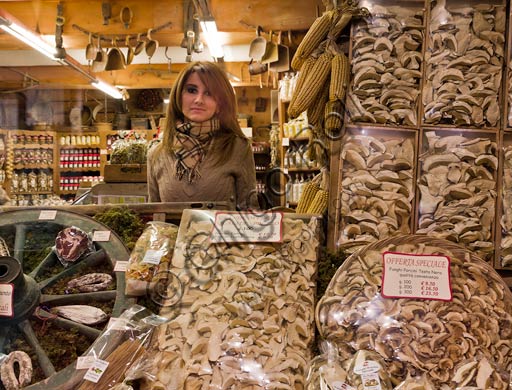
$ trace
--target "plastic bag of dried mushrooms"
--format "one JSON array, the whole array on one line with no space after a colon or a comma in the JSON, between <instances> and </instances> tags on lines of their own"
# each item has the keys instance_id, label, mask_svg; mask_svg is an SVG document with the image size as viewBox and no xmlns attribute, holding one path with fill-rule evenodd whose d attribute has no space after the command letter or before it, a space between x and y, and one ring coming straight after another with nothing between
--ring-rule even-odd
<instances>
[{"instance_id":1,"label":"plastic bag of dried mushrooms","mask_svg":"<svg viewBox=\"0 0 512 390\"><path fill-rule=\"evenodd\" d=\"M334 340L344 361L344 369L349 370L355 356L362 351L382 358L379 369L388 374L394 387L401 389L511 389L510 376L512 365L512 295L506 284L491 266L466 249L452 242L420 235L406 235L382 240L367 246L350 256L337 271L317 305L315 317L320 334L325 339ZM452 294L449 299L404 298L401 294L396 298L383 298L383 270L388 269L384 262L385 253L443 257L448 258L447 281ZM360 381L354 389L368 389ZM369 358L374 364L380 359ZM420 381L425 384L418 387Z\"/></svg>"},{"instance_id":2,"label":"plastic bag of dried mushrooms","mask_svg":"<svg viewBox=\"0 0 512 390\"><path fill-rule=\"evenodd\" d=\"M304 389L315 329L314 325L315 283L319 225L316 218L305 219L283 213L282 226L282 242L266 242L212 243L210 239L213 226L214 212L200 210L184 210L169 273L169 287L167 296L159 313L170 321L159 328L150 352L153 360L149 365L154 370L146 375L156 379L142 388L156 390L223 389L229 390L284 389Z\"/></svg>"}]
</instances>

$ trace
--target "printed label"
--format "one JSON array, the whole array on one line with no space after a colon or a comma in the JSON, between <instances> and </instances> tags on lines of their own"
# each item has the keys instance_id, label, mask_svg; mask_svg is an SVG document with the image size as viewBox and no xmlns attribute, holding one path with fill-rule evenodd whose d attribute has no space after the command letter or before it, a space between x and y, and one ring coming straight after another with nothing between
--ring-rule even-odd
<instances>
[{"instance_id":1,"label":"printed label","mask_svg":"<svg viewBox=\"0 0 512 390\"><path fill-rule=\"evenodd\" d=\"M452 299L452 294L450 280L450 260L447 256L435 255L421 255L387 252L383 254L383 265L382 288L381 295L386 298L407 298L422 299L441 300L448 301Z\"/></svg>"},{"instance_id":2,"label":"printed label","mask_svg":"<svg viewBox=\"0 0 512 390\"><path fill-rule=\"evenodd\" d=\"M161 258L164 256L164 252L160 250L147 250L142 261L143 263L147 263L156 265L160 264Z\"/></svg>"},{"instance_id":3,"label":"printed label","mask_svg":"<svg viewBox=\"0 0 512 390\"><path fill-rule=\"evenodd\" d=\"M13 284L7 283L3 284L0 284L0 317L14 317L13 306L13 302L14 288Z\"/></svg>"},{"instance_id":4,"label":"printed label","mask_svg":"<svg viewBox=\"0 0 512 390\"><path fill-rule=\"evenodd\" d=\"M129 262L127 261L116 261L114 268L114 272L126 272Z\"/></svg>"},{"instance_id":5,"label":"printed label","mask_svg":"<svg viewBox=\"0 0 512 390\"><path fill-rule=\"evenodd\" d=\"M355 390L355 388L351 386L344 382L336 381L334 382L333 382L331 386L333 390Z\"/></svg>"},{"instance_id":6,"label":"printed label","mask_svg":"<svg viewBox=\"0 0 512 390\"><path fill-rule=\"evenodd\" d=\"M76 365L76 369L88 369L93 365L96 360L97 359L93 356L81 356L77 358Z\"/></svg>"},{"instance_id":7,"label":"printed label","mask_svg":"<svg viewBox=\"0 0 512 390\"><path fill-rule=\"evenodd\" d=\"M217 212L215 215L215 221L210 238L211 243L252 242L282 242L282 222L283 214L270 212L257 214L249 212L227 213L229 212Z\"/></svg>"},{"instance_id":8,"label":"printed label","mask_svg":"<svg viewBox=\"0 0 512 390\"><path fill-rule=\"evenodd\" d=\"M110 240L110 236L111 232L107 230L103 231L94 231L93 235L92 240L96 242L107 242Z\"/></svg>"},{"instance_id":9,"label":"printed label","mask_svg":"<svg viewBox=\"0 0 512 390\"><path fill-rule=\"evenodd\" d=\"M89 368L84 377L84 379L90 381L94 383L97 383L106 370L110 362L98 359L95 359L94 363Z\"/></svg>"},{"instance_id":10,"label":"printed label","mask_svg":"<svg viewBox=\"0 0 512 390\"><path fill-rule=\"evenodd\" d=\"M57 214L57 210L42 210L39 215L39 220L55 220Z\"/></svg>"}]
</instances>

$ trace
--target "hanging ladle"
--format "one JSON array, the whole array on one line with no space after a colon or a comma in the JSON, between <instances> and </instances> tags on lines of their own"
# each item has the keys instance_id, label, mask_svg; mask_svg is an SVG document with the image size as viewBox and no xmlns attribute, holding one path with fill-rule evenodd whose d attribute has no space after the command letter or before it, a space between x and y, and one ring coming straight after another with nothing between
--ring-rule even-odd
<instances>
[{"instance_id":1,"label":"hanging ladle","mask_svg":"<svg viewBox=\"0 0 512 390\"><path fill-rule=\"evenodd\" d=\"M132 62L134 58L135 54L134 55L134 50L130 43L130 37L128 34L126 37L125 43L127 47L126 61L126 65L130 65Z\"/></svg>"},{"instance_id":2,"label":"hanging ladle","mask_svg":"<svg viewBox=\"0 0 512 390\"><path fill-rule=\"evenodd\" d=\"M136 55L140 54L145 48L145 41L141 39L141 33L137 34L137 41L135 46L134 53Z\"/></svg>"},{"instance_id":3,"label":"hanging ladle","mask_svg":"<svg viewBox=\"0 0 512 390\"><path fill-rule=\"evenodd\" d=\"M152 39L151 37L151 33L152 29L149 29L147 33L147 42L145 48L146 54L147 54L150 61L158 48L159 44L158 41Z\"/></svg>"}]
</instances>

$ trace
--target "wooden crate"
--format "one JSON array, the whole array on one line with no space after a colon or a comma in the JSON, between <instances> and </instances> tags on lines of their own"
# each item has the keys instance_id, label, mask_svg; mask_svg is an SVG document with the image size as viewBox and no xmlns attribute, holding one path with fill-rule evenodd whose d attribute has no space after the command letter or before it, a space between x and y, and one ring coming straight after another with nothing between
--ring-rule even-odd
<instances>
[{"instance_id":1,"label":"wooden crate","mask_svg":"<svg viewBox=\"0 0 512 390\"><path fill-rule=\"evenodd\" d=\"M147 168L146 164L106 164L104 172L104 181L108 183L113 182L140 183L147 181Z\"/></svg>"}]
</instances>

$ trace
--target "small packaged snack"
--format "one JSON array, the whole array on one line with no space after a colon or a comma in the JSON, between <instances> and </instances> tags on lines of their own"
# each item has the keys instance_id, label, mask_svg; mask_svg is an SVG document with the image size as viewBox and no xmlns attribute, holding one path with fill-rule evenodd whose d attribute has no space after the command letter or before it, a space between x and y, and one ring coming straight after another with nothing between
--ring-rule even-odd
<instances>
[{"instance_id":1,"label":"small packaged snack","mask_svg":"<svg viewBox=\"0 0 512 390\"><path fill-rule=\"evenodd\" d=\"M173 253L178 231L178 226L170 223L155 221L151 221L147 225L140 237L138 239L131 253L126 273L126 285L125 294L133 296L141 296L151 292L155 285L159 281L165 278L165 274L168 270Z\"/></svg>"}]
</instances>

